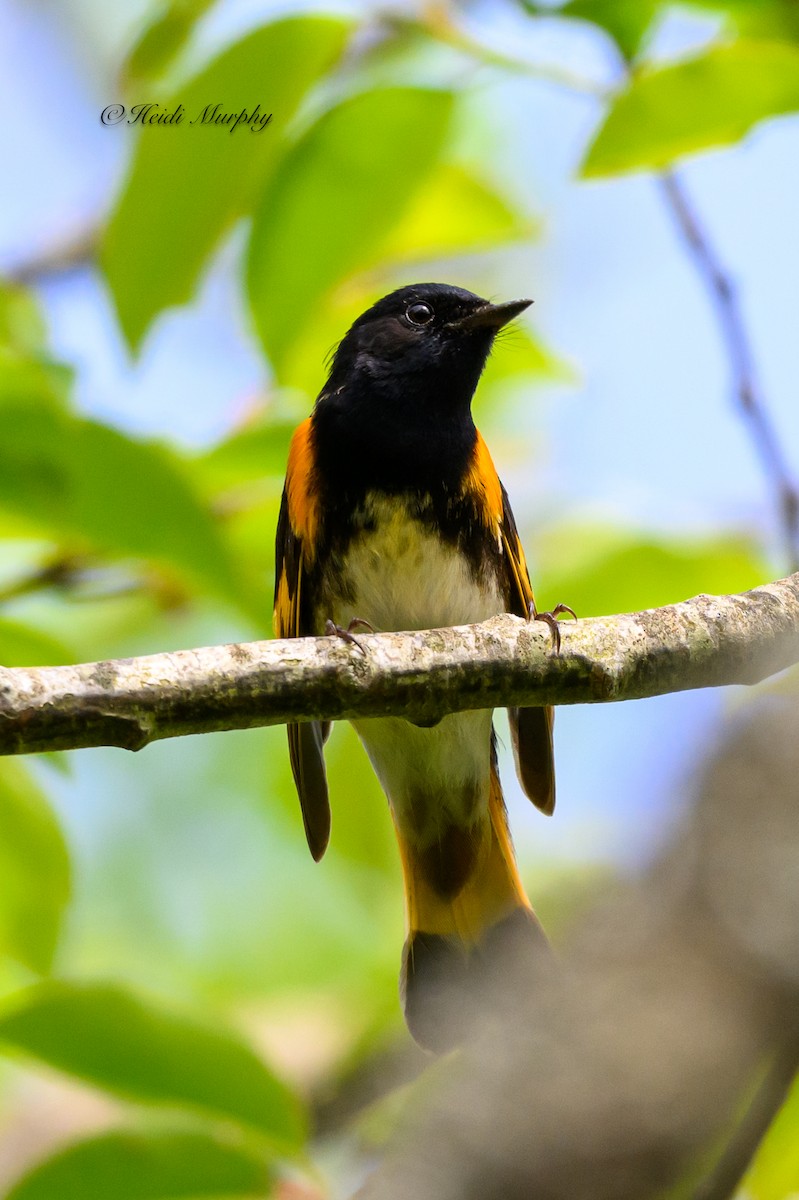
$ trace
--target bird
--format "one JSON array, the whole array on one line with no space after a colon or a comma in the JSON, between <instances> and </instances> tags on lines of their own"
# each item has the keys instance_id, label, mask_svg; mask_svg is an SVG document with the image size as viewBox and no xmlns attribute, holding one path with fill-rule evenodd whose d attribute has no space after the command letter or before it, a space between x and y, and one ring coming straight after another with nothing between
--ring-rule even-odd
<instances>
[{"instance_id":1,"label":"bird","mask_svg":"<svg viewBox=\"0 0 799 1200\"><path fill-rule=\"evenodd\" d=\"M358 317L333 352L327 379L310 414L292 436L277 528L274 621L276 637L289 638L335 634L367 654L368 640L353 631L408 631L476 623L502 613L547 621L559 648L558 615L573 611L563 604L546 613L538 613L511 505L471 411L471 401L499 330L533 303L526 299L496 304L460 287L422 282L392 290ZM414 1039L432 1052L447 1050L464 1037L464 1024L452 1002L491 969L492 951L512 934L534 958L548 947L517 869L498 769L492 709L447 714L433 724L415 724L401 715L352 721L386 796L397 836L404 883L407 931L399 985L407 1024ZM288 724L289 753L310 852L319 862L330 840L331 816L323 753L331 722L313 721ZM532 707L507 710L517 773L525 794L546 815L555 809L552 708Z\"/></svg>"}]
</instances>

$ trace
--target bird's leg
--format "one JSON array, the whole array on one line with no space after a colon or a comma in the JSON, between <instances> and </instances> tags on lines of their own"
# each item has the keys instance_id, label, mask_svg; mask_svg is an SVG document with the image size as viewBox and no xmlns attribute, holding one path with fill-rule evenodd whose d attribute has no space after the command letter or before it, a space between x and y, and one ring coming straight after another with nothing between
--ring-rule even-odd
<instances>
[{"instance_id":1,"label":"bird's leg","mask_svg":"<svg viewBox=\"0 0 799 1200\"><path fill-rule=\"evenodd\" d=\"M335 636L346 642L355 646L364 656L366 652L361 642L353 635L352 631L357 628L364 627L374 634L374 628L367 620L355 617L351 620L346 628L338 625L330 619L326 620L325 631L328 636Z\"/></svg>"},{"instance_id":2,"label":"bird's leg","mask_svg":"<svg viewBox=\"0 0 799 1200\"><path fill-rule=\"evenodd\" d=\"M573 609L567 605L561 603L557 604L553 610L544 612L538 612L533 598L529 606L528 619L542 621L549 627L555 652L559 654L561 646L561 637L558 618L561 614L568 613L576 620L577 616Z\"/></svg>"}]
</instances>

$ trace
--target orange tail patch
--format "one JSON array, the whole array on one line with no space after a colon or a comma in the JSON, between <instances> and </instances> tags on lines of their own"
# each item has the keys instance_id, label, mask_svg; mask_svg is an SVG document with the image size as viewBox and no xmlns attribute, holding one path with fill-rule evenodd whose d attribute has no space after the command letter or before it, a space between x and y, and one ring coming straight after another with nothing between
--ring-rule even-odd
<instances>
[{"instance_id":1,"label":"orange tail patch","mask_svg":"<svg viewBox=\"0 0 799 1200\"><path fill-rule=\"evenodd\" d=\"M444 833L438 846L419 851L397 831L404 875L408 929L400 983L407 1024L415 1039L432 1050L445 1050L463 1039L467 1000L485 981L493 954L507 936L520 937L525 946L544 947L547 941L534 914L519 876L509 832L507 817L496 765L492 764L488 818L481 827L471 831L455 828Z\"/></svg>"},{"instance_id":2,"label":"orange tail patch","mask_svg":"<svg viewBox=\"0 0 799 1200\"><path fill-rule=\"evenodd\" d=\"M492 765L489 799L489 820L471 830L453 827L445 832L436 846L421 850L409 843L397 828L405 887L407 921L410 934L420 931L454 937L467 946L476 944L486 929L519 907L531 908L519 876L509 832L505 807L496 767Z\"/></svg>"}]
</instances>

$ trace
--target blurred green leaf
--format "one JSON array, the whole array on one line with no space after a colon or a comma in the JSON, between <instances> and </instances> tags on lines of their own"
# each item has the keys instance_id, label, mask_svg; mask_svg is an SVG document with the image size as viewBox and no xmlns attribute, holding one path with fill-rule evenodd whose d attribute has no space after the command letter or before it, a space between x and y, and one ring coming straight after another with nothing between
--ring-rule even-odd
<instances>
[{"instance_id":1,"label":"blurred green leaf","mask_svg":"<svg viewBox=\"0 0 799 1200\"><path fill-rule=\"evenodd\" d=\"M242 599L233 559L219 524L195 488L188 465L177 454L156 443L140 441L97 422L73 417L40 392L22 391L18 400L0 399L4 433L0 446L0 506L48 533L80 540L93 549L119 556L138 556L191 576L214 593L236 602Z\"/></svg>"},{"instance_id":2,"label":"blurred green leaf","mask_svg":"<svg viewBox=\"0 0 799 1200\"><path fill-rule=\"evenodd\" d=\"M515 324L499 333L480 382L478 396L483 395L494 386L529 376L545 377L566 380L571 378L571 373L566 365L547 349L527 325Z\"/></svg>"},{"instance_id":3,"label":"blurred green leaf","mask_svg":"<svg viewBox=\"0 0 799 1200\"><path fill-rule=\"evenodd\" d=\"M27 401L30 397L40 404L46 404L53 410L66 407L73 373L69 368L42 355L31 355L27 350L22 351L0 343L0 406Z\"/></svg>"},{"instance_id":4,"label":"blurred green leaf","mask_svg":"<svg viewBox=\"0 0 799 1200\"><path fill-rule=\"evenodd\" d=\"M128 177L105 234L101 258L125 336L132 348L137 348L151 322L163 308L189 300L206 260L231 222L246 211L285 147L285 132L306 92L340 55L350 25L333 17L289 17L259 29L234 44L164 103L161 110L172 111L181 102L186 113L180 126L153 125L142 128ZM257 103L263 113L273 112L272 120L258 133L243 126L233 132L228 125L194 124L207 105L217 105L226 113L252 112Z\"/></svg>"},{"instance_id":5,"label":"blurred green leaf","mask_svg":"<svg viewBox=\"0 0 799 1200\"><path fill-rule=\"evenodd\" d=\"M536 559L542 564L531 568L538 605L549 607L560 600L572 606L580 617L631 611L675 603L700 593L723 594L741 591L766 582L772 576L753 543L741 537L728 536L702 542L651 538L598 527L554 527L537 540Z\"/></svg>"},{"instance_id":6,"label":"blurred green leaf","mask_svg":"<svg viewBox=\"0 0 799 1200\"><path fill-rule=\"evenodd\" d=\"M55 982L36 986L18 995L0 1017L0 1040L55 1067L129 1099L147 1103L183 1105L238 1122L266 1137L279 1152L292 1153L301 1149L304 1139L304 1120L297 1100L248 1046L234 1034L199 1024L110 984Z\"/></svg>"},{"instance_id":7,"label":"blurred green leaf","mask_svg":"<svg viewBox=\"0 0 799 1200\"><path fill-rule=\"evenodd\" d=\"M17 284L5 281L0 281L0 343L23 355L34 355L44 350L46 341L46 326L37 300L29 290Z\"/></svg>"},{"instance_id":8,"label":"blurred green leaf","mask_svg":"<svg viewBox=\"0 0 799 1200\"><path fill-rule=\"evenodd\" d=\"M283 383L287 352L322 305L326 295L341 280L372 260L373 253L410 205L415 192L429 176L443 150L453 108L453 97L449 92L418 88L385 88L350 97L325 113L294 147L267 188L254 218L247 270L249 295L256 326L268 355Z\"/></svg>"},{"instance_id":9,"label":"blurred green leaf","mask_svg":"<svg viewBox=\"0 0 799 1200\"><path fill-rule=\"evenodd\" d=\"M746 1196L748 1200L789 1200L799 1192L799 1079L794 1085L787 1099L761 1145L750 1170L743 1182L741 1194Z\"/></svg>"},{"instance_id":10,"label":"blurred green leaf","mask_svg":"<svg viewBox=\"0 0 799 1200\"><path fill-rule=\"evenodd\" d=\"M270 477L279 478L281 482L285 473L289 445L292 434L298 422L275 419L266 411L236 430L227 438L197 458L196 465L200 476L204 478L212 493L224 491L252 481Z\"/></svg>"},{"instance_id":11,"label":"blurred green leaf","mask_svg":"<svg viewBox=\"0 0 799 1200\"><path fill-rule=\"evenodd\" d=\"M171 0L162 6L161 10L153 21L144 28L129 52L121 70L122 86L129 92L134 87L139 87L159 78L171 64L188 39L198 21L216 0Z\"/></svg>"},{"instance_id":12,"label":"blurred green leaf","mask_svg":"<svg viewBox=\"0 0 799 1200\"><path fill-rule=\"evenodd\" d=\"M335 797L334 820L335 833L332 850L336 857L357 863L388 878L396 889L395 895L400 896L402 887L399 856L394 832L381 787L355 732L350 726L342 726L329 744L326 754L328 778L331 796Z\"/></svg>"},{"instance_id":13,"label":"blurred green leaf","mask_svg":"<svg viewBox=\"0 0 799 1200\"><path fill-rule=\"evenodd\" d=\"M38 974L48 971L52 962L64 912L70 896L70 867L67 849L57 821L44 796L21 765L7 759L0 762L0 949Z\"/></svg>"},{"instance_id":14,"label":"blurred green leaf","mask_svg":"<svg viewBox=\"0 0 799 1200\"><path fill-rule=\"evenodd\" d=\"M652 24L659 9L664 6L664 0L572 0L557 11L556 15L587 21L605 30L612 38L627 61L634 59L640 48L646 33Z\"/></svg>"},{"instance_id":15,"label":"blurred green leaf","mask_svg":"<svg viewBox=\"0 0 799 1200\"><path fill-rule=\"evenodd\" d=\"M659 69L648 69L634 75L629 86L616 97L584 161L581 172L584 177L596 177L644 168L661 169L683 155L740 139L757 121L799 109L799 48L784 43L743 41L709 51L695 58Z\"/></svg>"},{"instance_id":16,"label":"blurred green leaf","mask_svg":"<svg viewBox=\"0 0 799 1200\"><path fill-rule=\"evenodd\" d=\"M799 40L799 7L794 0L693 0L691 7L719 13L730 20L740 35L750 37Z\"/></svg>"},{"instance_id":17,"label":"blurred green leaf","mask_svg":"<svg viewBox=\"0 0 799 1200\"><path fill-rule=\"evenodd\" d=\"M9 667L60 665L74 661L72 652L58 639L31 626L15 621L0 617L0 666Z\"/></svg>"},{"instance_id":18,"label":"blurred green leaf","mask_svg":"<svg viewBox=\"0 0 799 1200\"><path fill-rule=\"evenodd\" d=\"M68 448L72 498L71 522L76 531L102 549L141 556L185 571L206 584L215 593L235 600L239 598L234 568L219 525L197 495L188 467L177 455L159 444L139 441L98 423L85 420L75 422Z\"/></svg>"},{"instance_id":19,"label":"blurred green leaf","mask_svg":"<svg viewBox=\"0 0 799 1200\"><path fill-rule=\"evenodd\" d=\"M37 1166L14 1185L6 1195L6 1200L176 1200L180 1198L251 1196L264 1193L269 1184L269 1172L260 1159L244 1149L204 1133L194 1132L149 1132L115 1131L69 1146Z\"/></svg>"},{"instance_id":20,"label":"blurred green leaf","mask_svg":"<svg viewBox=\"0 0 799 1200\"><path fill-rule=\"evenodd\" d=\"M377 261L410 261L481 249L514 240L531 237L537 230L536 222L520 215L493 189L462 167L445 163L438 166L415 197L397 225L392 228L374 256Z\"/></svg>"},{"instance_id":21,"label":"blurred green leaf","mask_svg":"<svg viewBox=\"0 0 799 1200\"><path fill-rule=\"evenodd\" d=\"M0 508L17 515L33 529L62 528L69 505L70 486L69 473L63 453L69 434L71 417L57 403L41 381L30 380L30 389L22 386L18 395L0 392L0 418L3 428L3 436L0 440Z\"/></svg>"}]
</instances>

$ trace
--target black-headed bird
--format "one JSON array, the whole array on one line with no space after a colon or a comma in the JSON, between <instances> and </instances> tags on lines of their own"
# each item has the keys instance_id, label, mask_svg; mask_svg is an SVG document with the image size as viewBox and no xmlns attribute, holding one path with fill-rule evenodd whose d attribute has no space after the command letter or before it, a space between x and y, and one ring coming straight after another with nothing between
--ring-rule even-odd
<instances>
[{"instance_id":1,"label":"black-headed bird","mask_svg":"<svg viewBox=\"0 0 799 1200\"><path fill-rule=\"evenodd\" d=\"M524 556L508 498L471 413L471 401L498 330L529 306L528 299L495 305L459 287L427 283L403 287L382 298L358 318L339 345L312 413L296 430L291 443L276 542L275 630L278 637L312 636L335 632L352 642L356 626L382 631L419 630L480 622L501 613L548 620L556 628L553 614L537 614ZM405 886L407 931L400 984L408 1026L418 1041L434 1049L445 1049L461 1035L443 1000L448 988L463 989L485 968L489 948L511 930L538 952L546 944L517 871L499 777L491 709L448 714L431 727L420 727L401 717L356 720L354 725L387 796L398 839ZM319 861L328 843L331 821L323 751L330 724L316 721L288 725L290 757L311 854ZM519 778L526 795L547 814L555 804L551 708L509 709L510 728Z\"/></svg>"}]
</instances>

